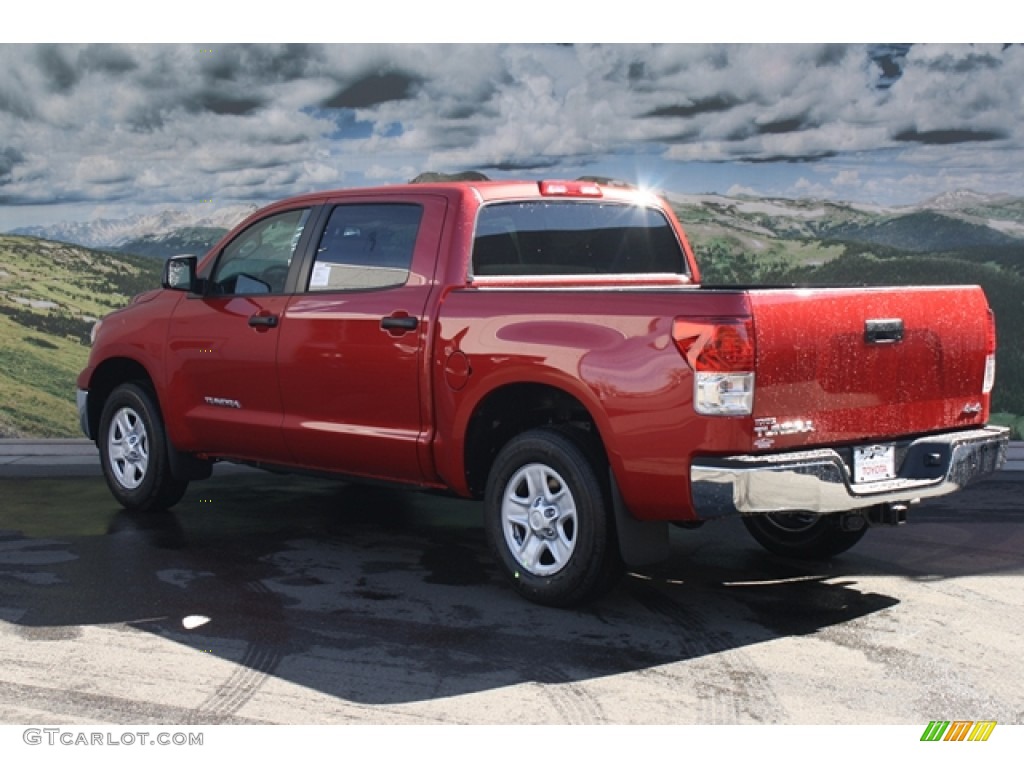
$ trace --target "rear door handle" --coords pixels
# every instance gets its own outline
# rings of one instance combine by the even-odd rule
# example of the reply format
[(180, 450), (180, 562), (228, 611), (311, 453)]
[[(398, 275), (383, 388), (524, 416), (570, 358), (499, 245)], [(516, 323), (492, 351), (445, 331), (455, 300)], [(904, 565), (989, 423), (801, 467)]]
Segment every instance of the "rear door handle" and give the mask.
[(415, 330), (418, 326), (418, 318), (411, 316), (389, 316), (381, 319), (380, 327), (384, 330), (402, 332)]
[(252, 315), (248, 320), (248, 325), (255, 328), (259, 327), (268, 328), (273, 328), (277, 327), (279, 319), (277, 315), (265, 314)]

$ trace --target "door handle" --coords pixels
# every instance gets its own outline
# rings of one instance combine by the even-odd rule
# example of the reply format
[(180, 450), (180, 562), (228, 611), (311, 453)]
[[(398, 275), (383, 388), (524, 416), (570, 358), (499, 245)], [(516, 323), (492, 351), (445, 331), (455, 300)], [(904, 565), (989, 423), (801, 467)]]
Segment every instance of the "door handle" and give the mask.
[(255, 328), (259, 327), (268, 328), (273, 328), (277, 327), (279, 319), (277, 315), (264, 314), (252, 315), (248, 320), (248, 325)]
[(384, 330), (402, 332), (415, 330), (418, 326), (418, 318), (411, 316), (389, 316), (381, 319), (380, 327)]
[(902, 319), (896, 318), (889, 319), (872, 319), (865, 322), (864, 340), (868, 344), (890, 344), (902, 342), (904, 336), (904, 324)]

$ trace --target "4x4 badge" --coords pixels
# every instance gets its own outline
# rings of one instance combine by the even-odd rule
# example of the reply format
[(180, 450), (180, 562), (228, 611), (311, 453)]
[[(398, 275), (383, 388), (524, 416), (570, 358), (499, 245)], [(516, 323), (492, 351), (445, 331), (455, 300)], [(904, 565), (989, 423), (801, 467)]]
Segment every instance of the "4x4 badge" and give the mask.
[(812, 420), (795, 419), (779, 423), (775, 417), (757, 418), (754, 424), (754, 431), (759, 438), (773, 437), (814, 432), (815, 428)]

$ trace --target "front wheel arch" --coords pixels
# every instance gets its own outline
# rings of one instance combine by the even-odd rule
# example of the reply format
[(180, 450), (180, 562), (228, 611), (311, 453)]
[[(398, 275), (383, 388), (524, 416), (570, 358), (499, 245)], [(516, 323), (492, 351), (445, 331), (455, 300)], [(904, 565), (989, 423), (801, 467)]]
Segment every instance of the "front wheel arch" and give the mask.
[(117, 501), (129, 511), (144, 512), (166, 509), (178, 503), (188, 487), (188, 478), (174, 473), (172, 461), (172, 449), (166, 435), (162, 416), (155, 395), (145, 383), (132, 381), (115, 386), (106, 399), (100, 414), (96, 438), (103, 472), (109, 489)]
[(146, 367), (135, 359), (124, 357), (113, 357), (105, 360), (94, 370), (86, 387), (88, 394), (88, 407), (87, 414), (90, 436), (98, 442), (100, 420), (106, 400), (117, 387), (125, 383), (133, 383), (146, 389), (152, 393), (154, 389), (153, 380)]

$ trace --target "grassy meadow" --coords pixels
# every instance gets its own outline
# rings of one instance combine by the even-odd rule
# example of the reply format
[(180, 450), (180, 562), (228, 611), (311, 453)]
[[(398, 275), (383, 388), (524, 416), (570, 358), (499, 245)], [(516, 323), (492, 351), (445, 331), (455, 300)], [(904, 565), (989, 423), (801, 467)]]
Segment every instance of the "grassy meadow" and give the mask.
[(80, 437), (75, 399), (75, 381), (88, 356), (89, 333), (95, 320), (128, 303), (133, 295), (158, 285), (161, 262), (138, 257), (95, 251), (77, 246), (22, 237), (0, 235), (0, 437)]

